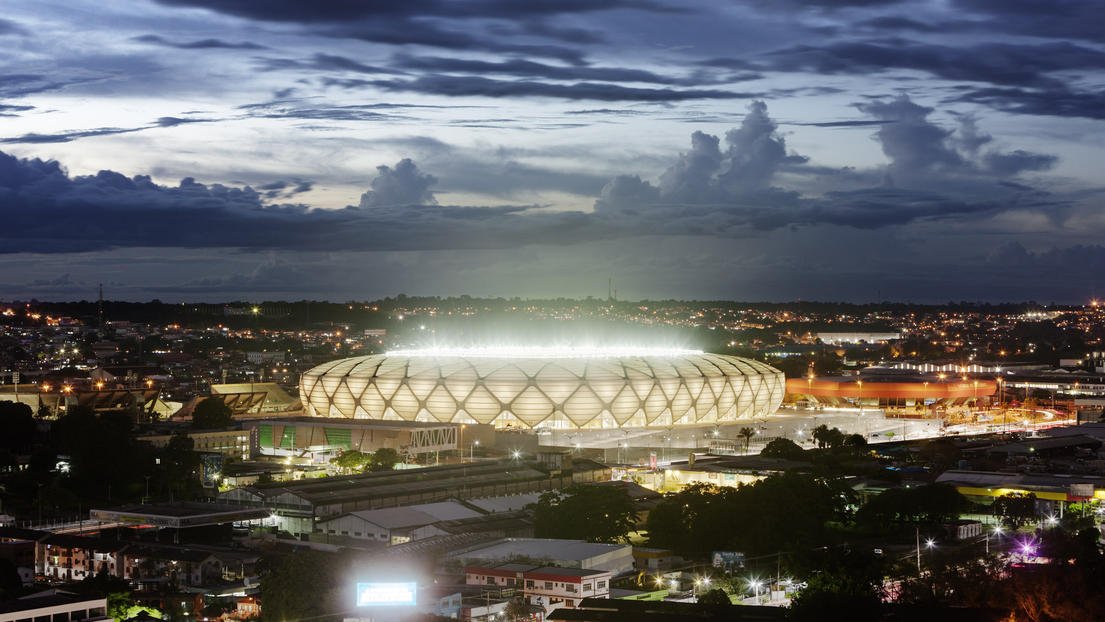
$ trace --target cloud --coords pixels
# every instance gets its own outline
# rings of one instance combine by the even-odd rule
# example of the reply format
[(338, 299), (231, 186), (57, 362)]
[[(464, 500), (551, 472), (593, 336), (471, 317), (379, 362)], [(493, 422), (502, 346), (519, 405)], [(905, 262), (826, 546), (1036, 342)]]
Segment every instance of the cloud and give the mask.
[(430, 189), (437, 181), (433, 176), (420, 171), (411, 159), (403, 159), (392, 168), (382, 165), (377, 167), (378, 176), (370, 184), (372, 189), (361, 196), (360, 208), (414, 205), (436, 205), (437, 201)]
[(1019, 114), (1061, 117), (1078, 117), (1098, 120), (1105, 119), (1105, 89), (1093, 90), (1074, 90), (1064, 86), (1045, 89), (1011, 88), (992, 87), (969, 89), (949, 99), (952, 101), (987, 105), (999, 110)]
[[(742, 239), (763, 231), (828, 225), (870, 229), (927, 221), (969, 221), (1012, 210), (1056, 216), (1073, 200), (1052, 196), (1019, 180), (1018, 173), (1044, 170), (1054, 163), (1054, 157), (1022, 151), (957, 151), (956, 131), (940, 129), (927, 120), (931, 110), (904, 98), (866, 103), (860, 109), (885, 121), (875, 134), (890, 159), (887, 184), (840, 188), (880, 177), (880, 171), (850, 172), (808, 166), (806, 157), (790, 152), (763, 102), (752, 102), (741, 124), (720, 138), (703, 132), (692, 133), (690, 150), (676, 156), (655, 184), (634, 175), (616, 175), (600, 190), (592, 212), (550, 210), (522, 204), (487, 207), (437, 205), (436, 179), (406, 157), (393, 166), (380, 166), (358, 205), (336, 210), (311, 209), (303, 205), (265, 204), (311, 190), (311, 181), (279, 180), (252, 188), (201, 184), (187, 177), (176, 186), (157, 185), (150, 178), (103, 171), (91, 176), (69, 177), (57, 162), (0, 156), (0, 247), (9, 252), (71, 252), (123, 247), (236, 248), (323, 251), (474, 249), (514, 248), (531, 244), (563, 245), (641, 236), (693, 236)], [(543, 176), (541, 171), (513, 161), (505, 153), (496, 167), (470, 164), (445, 168), (453, 180), (476, 176), (514, 178), (474, 183), (471, 188), (501, 189)], [(431, 138), (407, 141), (442, 163), (459, 160), (457, 149)], [(560, 179), (546, 184), (581, 190), (598, 185), (594, 175)], [(820, 194), (804, 193), (787, 184), (815, 181), (830, 185)]]
[(163, 5), (206, 8), (214, 11), (257, 20), (300, 23), (338, 22), (361, 19), (382, 19), (412, 16), (432, 16), (456, 18), (515, 19), (575, 13), (590, 13), (621, 9), (631, 9), (666, 12), (677, 12), (676, 8), (657, 2), (646, 0), (611, 0), (601, 3), (595, 3), (588, 0), (535, 0), (528, 2), (515, 2), (511, 0), (476, 0), (459, 4), (448, 0), (410, 0), (402, 3), (382, 1), (350, 2), (343, 0), (318, 0), (309, 4), (296, 0), (274, 0), (258, 3), (247, 0), (157, 0)]
[(26, 35), (27, 31), (21, 26), (15, 22), (7, 19), (0, 18), (0, 36), (13, 35)]
[(661, 75), (647, 70), (611, 67), (579, 66), (557, 66), (521, 59), (513, 59), (497, 62), (456, 58), (398, 55), (393, 60), (394, 64), (407, 70), (438, 73), (464, 73), (480, 75), (507, 75), (532, 79), (571, 81), (633, 82), (673, 85), (699, 85), (710, 81), (706, 76), (678, 77)]
[(822, 45), (799, 45), (771, 52), (763, 57), (757, 68), (761, 70), (796, 71), (824, 74), (853, 74), (870, 71), (917, 70), (948, 80), (1000, 85), (1042, 87), (1060, 87), (1066, 82), (1054, 73), (1081, 70), (1100, 70), (1105, 68), (1105, 52), (1094, 48), (1063, 41), (1031, 44), (988, 42), (958, 47), (900, 39), (879, 39), (862, 41), (843, 41)]
[(213, 121), (212, 119), (168, 117), (161, 117), (152, 123), (144, 126), (122, 128), (124, 127), (106, 127), (81, 130), (73, 130), (46, 134), (40, 133), (30, 133), (19, 136), (0, 138), (0, 144), (28, 144), (65, 143), (84, 138), (106, 136), (135, 133), (151, 129), (175, 127), (179, 125), (197, 123), (208, 123)]
[(0, 104), (0, 116), (7, 116), (12, 117), (19, 115), (16, 113), (29, 111), (34, 109), (34, 106), (28, 105)]
[(261, 70), (266, 71), (297, 70), (313, 72), (323, 71), (359, 73), (364, 74), (402, 74), (403, 72), (387, 67), (370, 65), (339, 55), (317, 53), (308, 59), (272, 58), (260, 58), (256, 60)]
[(471, 76), (455, 76), (435, 74), (430, 74), (407, 80), (371, 80), (370, 85), (389, 91), (402, 91), (447, 96), (522, 97), (547, 97), (573, 100), (669, 102), (708, 99), (737, 99), (753, 97), (757, 94), (708, 89), (680, 89), (631, 87), (593, 82), (581, 82), (570, 84), (539, 82), (528, 80), (507, 81)]
[(268, 47), (252, 42), (242, 42), (234, 43), (212, 38), (182, 42), (176, 42), (168, 40), (158, 35), (149, 34), (131, 38), (133, 41), (177, 49), (187, 50), (202, 49), (258, 50), (264, 50)]

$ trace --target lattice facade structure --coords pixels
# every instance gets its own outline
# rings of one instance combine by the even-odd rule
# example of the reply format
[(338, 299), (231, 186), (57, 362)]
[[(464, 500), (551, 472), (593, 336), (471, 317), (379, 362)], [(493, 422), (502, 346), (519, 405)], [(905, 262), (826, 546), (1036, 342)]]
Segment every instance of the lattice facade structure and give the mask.
[(665, 356), (584, 357), (494, 357), (378, 355), (343, 359), (318, 366), (301, 375), (300, 395), (309, 416), (438, 422), (494, 424), (498, 427), (600, 428), (649, 427), (719, 424), (774, 414), (786, 393), (783, 373), (763, 363), (733, 356), (696, 353)]

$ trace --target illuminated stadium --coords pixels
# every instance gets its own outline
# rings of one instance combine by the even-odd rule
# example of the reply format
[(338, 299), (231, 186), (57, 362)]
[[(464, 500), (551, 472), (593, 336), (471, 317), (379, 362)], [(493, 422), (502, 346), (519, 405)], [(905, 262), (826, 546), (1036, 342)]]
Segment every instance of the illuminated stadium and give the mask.
[(784, 399), (785, 375), (766, 364), (738, 357), (668, 349), (489, 348), (411, 350), (331, 361), (305, 372), (300, 379), (300, 396), (310, 416), (367, 419), (488, 424), (503, 428), (604, 429), (716, 425), (772, 415)]

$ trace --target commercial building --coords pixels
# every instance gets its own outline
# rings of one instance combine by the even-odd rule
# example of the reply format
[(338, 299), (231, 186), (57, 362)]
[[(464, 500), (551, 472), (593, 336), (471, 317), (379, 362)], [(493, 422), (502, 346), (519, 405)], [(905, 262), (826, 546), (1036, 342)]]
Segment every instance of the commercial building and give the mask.
[(307, 415), (322, 417), (450, 423), (484, 423), (500, 428), (607, 429), (713, 425), (772, 415), (782, 402), (785, 386), (783, 374), (770, 366), (749, 359), (683, 350), (594, 350), (538, 348), (520, 349), (418, 350), (336, 360), (303, 373), (300, 393)]
[(900, 375), (865, 375), (861, 376), (839, 376), (792, 378), (786, 380), (786, 389), (789, 402), (804, 400), (824, 405), (835, 406), (865, 406), (881, 408), (912, 408), (922, 410), (931, 407), (949, 407), (975, 404), (996, 394), (999, 386), (995, 380), (987, 379), (951, 377), (935, 377)]

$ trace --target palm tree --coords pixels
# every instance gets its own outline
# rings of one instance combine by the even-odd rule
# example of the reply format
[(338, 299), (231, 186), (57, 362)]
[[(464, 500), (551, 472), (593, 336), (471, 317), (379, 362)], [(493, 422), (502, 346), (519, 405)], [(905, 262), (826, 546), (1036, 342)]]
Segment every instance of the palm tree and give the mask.
[(747, 454), (751, 437), (755, 435), (755, 430), (750, 427), (743, 427), (738, 431), (738, 435), (744, 439), (744, 453)]

